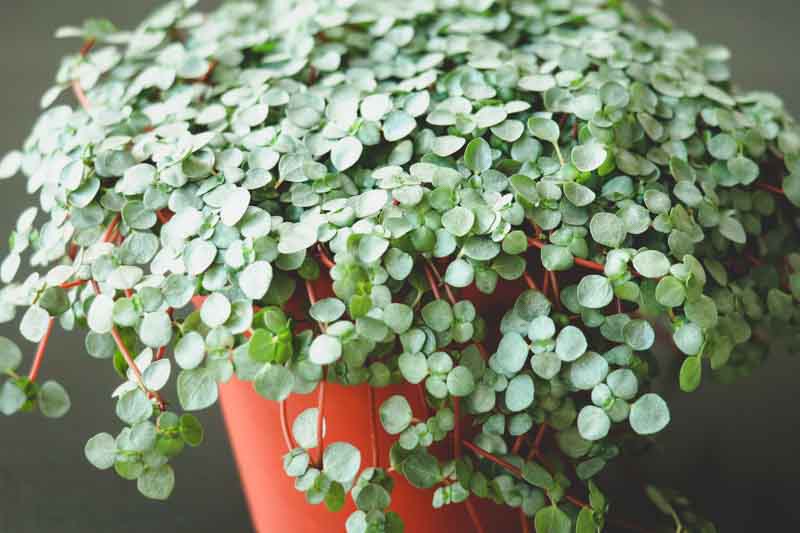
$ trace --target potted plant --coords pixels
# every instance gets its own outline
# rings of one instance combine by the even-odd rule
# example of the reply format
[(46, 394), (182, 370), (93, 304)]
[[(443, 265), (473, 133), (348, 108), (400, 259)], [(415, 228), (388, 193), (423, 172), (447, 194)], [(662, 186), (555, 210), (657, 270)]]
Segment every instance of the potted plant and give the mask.
[[(121, 425), (89, 438), (84, 455), (98, 469), (113, 469), (148, 498), (166, 499), (176, 483), (170, 459), (204, 439), (202, 425), (192, 413), (210, 407), (220, 398), (254, 522), (258, 531), (439, 531), (444, 530), (568, 532), (639, 529), (615, 514), (594, 477), (614, 458), (634, 453), (671, 421), (666, 401), (651, 389), (659, 368), (658, 345), (681, 360), (678, 387), (689, 393), (707, 376), (729, 382), (755, 368), (765, 354), (792, 346), (798, 339), (800, 133), (777, 96), (736, 90), (730, 81), (727, 49), (700, 45), (656, 9), (640, 10), (624, 0), (238, 2), (204, 15), (192, 10), (193, 0), (167, 3), (131, 32), (100, 19), (58, 33), (84, 39), (79, 51), (64, 60), (29, 139), (0, 161), (0, 178), (24, 174), (40, 205), (22, 211), (1, 268), (0, 314), (6, 322), (20, 314), (20, 335), (37, 346), (28, 373), (22, 371), (23, 349), (0, 337), (0, 412), (40, 410), (47, 418), (64, 416), (70, 404), (66, 390), (46, 375), (46, 350), (53, 327), (86, 330), (86, 350), (119, 371), (112, 396)], [(715, 531), (673, 493), (648, 485), (646, 494), (680, 531)], [(16, 276), (24, 252), (39, 273)], [(78, 105), (55, 103), (68, 88)], [(174, 379), (176, 398), (163, 390)]]

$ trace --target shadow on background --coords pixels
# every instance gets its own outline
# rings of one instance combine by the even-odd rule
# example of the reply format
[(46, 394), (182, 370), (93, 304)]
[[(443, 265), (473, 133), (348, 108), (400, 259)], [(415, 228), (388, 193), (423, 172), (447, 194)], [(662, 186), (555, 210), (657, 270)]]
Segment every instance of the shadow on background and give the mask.
[[(83, 446), (90, 435), (118, 427), (109, 395), (117, 380), (111, 366), (85, 355), (82, 335), (57, 332), (42, 370), (43, 376), (57, 376), (71, 393), (74, 408), (65, 419), (51, 422), (33, 414), (0, 419), (0, 533), (58, 533), (166, 531), (171, 533), (250, 532), (251, 528), (220, 415), (216, 409), (203, 414), (207, 440), (201, 447), (187, 451), (175, 461), (177, 480), (175, 492), (167, 504), (148, 501), (139, 496), (134, 483), (122, 480), (112, 473), (95, 471), (83, 458)], [(800, 421), (795, 406), (800, 357), (773, 356), (759, 372), (729, 388), (707, 383), (695, 394), (670, 393), (673, 421), (641, 468), (639, 476), (682, 490), (724, 532), (795, 531), (800, 524), (800, 510), (794, 501), (800, 487), (800, 462), (796, 457)], [(20, 146), (38, 114), (38, 98), (51, 83), (60, 57), (77, 49), (79, 42), (52, 39), (57, 26), (79, 23), (88, 16), (108, 17), (121, 27), (131, 27), (158, 2), (109, 0), (3, 0), (0, 4), (0, 110), (0, 154)], [(733, 53), (734, 76), (743, 87), (771, 90), (783, 95), (790, 110), (800, 111), (797, 21), (800, 16), (800, 4), (794, 0), (666, 0), (667, 8), (679, 25), (695, 33), (704, 42), (728, 44)], [(0, 236), (8, 233), (22, 207), (30, 203), (21, 178), (1, 183)], [(642, 513), (640, 488), (620, 476), (605, 485), (617, 489), (616, 509), (635, 515)], [(16, 332), (16, 325), (5, 324), (0, 331), (28, 346)], [(200, 6), (214, 6), (216, 2), (205, 0)]]

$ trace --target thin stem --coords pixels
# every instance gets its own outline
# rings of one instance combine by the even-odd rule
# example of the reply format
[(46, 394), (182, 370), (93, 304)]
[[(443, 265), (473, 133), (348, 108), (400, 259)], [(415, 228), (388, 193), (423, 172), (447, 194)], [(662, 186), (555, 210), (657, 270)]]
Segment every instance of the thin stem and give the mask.
[(325, 250), (321, 243), (316, 246), (319, 253), (320, 260), (326, 268), (331, 269), (336, 265), (331, 259)]
[(560, 163), (563, 166), (565, 163), (565, 161), (560, 149), (560, 148), (557, 142), (553, 142), (555, 143), (552, 143), (554, 147)]
[[(55, 317), (50, 316), (48, 323), (47, 328), (43, 336), (38, 345), (37, 349), (28, 378), (30, 382), (34, 382), (38, 376), (39, 371), (41, 367), (55, 321)], [(120, 215), (117, 214), (107, 228), (102, 238), (103, 242), (107, 241), (109, 236), (119, 223)], [(59, 286), (63, 289), (67, 289), (79, 286), (84, 284), (89, 280), (75, 280), (72, 282), (65, 282)], [(81, 51), (81, 55), (85, 55), (94, 43), (84, 44), (87, 52)], [(95, 292), (100, 292), (96, 282), (92, 280), (92, 282)]]
[(305, 280), (305, 285), (308, 297), (309, 300), (312, 305), (316, 303), (317, 300), (313, 286), (310, 281), (311, 280)]
[(372, 463), (375, 468), (379, 468), (379, 452), (377, 436), (376, 421), (375, 396), (373, 387), (368, 384), (367, 389), (368, 393), (369, 415), (369, 424), (371, 445)]
[(451, 288), (448, 284), (444, 284), (445, 291), (447, 295), (448, 301), (452, 304), (450, 305), (455, 305), (457, 301), (453, 292)]
[(81, 279), (77, 280), (74, 280), (70, 282), (65, 282), (60, 285), (60, 288), (67, 290), (76, 287), (81, 286), (86, 284), (89, 280), (85, 279)]
[(522, 480), (522, 475), (521, 470), (507, 461), (492, 454), (480, 448), (468, 440), (464, 440), (462, 445), (477, 455), (499, 466)]
[(546, 430), (548, 426), (545, 422), (541, 423), (534, 442), (534, 448), (538, 450), (541, 446)]
[[(87, 113), (90, 111), (90, 104), (86, 95), (78, 79), (71, 80), (71, 88), (76, 98), (80, 104)], [(85, 57), (93, 47), (96, 41), (92, 38), (85, 41), (80, 50), (79, 53), (81, 57)]]
[(523, 533), (528, 533), (530, 532), (529, 525), (529, 521), (522, 508), (520, 508), (519, 512), (521, 525)]
[(433, 293), (435, 299), (439, 300), (441, 298), (440, 293), (438, 289), (437, 284), (433, 276), (432, 270), (427, 263), (425, 266), (425, 271), (426, 277)]
[(161, 346), (158, 350), (153, 359), (155, 361), (157, 361), (163, 358), (166, 352), (166, 344), (165, 346)]
[(453, 401), (454, 424), (453, 437), (453, 448), (454, 458), (460, 458), (462, 454), (461, 426), (460, 421), (461, 416), (460, 403), (460, 399), (454, 396)]
[(526, 272), (523, 273), (523, 278), (529, 289), (535, 290), (539, 290), (535, 282), (531, 276)]
[[(137, 385), (146, 393), (148, 397), (154, 399), (157, 403), (160, 410), (164, 411), (166, 407), (166, 403), (157, 392), (149, 390), (143, 381), (142, 374), (124, 343), (116, 327), (112, 325), (111, 333), (116, 345), (134, 376)], [(101, 293), (98, 283), (94, 280), (90, 281), (96, 295)]]
[(325, 374), (319, 384), (317, 408), (318, 414), (316, 431), (317, 453), (317, 457), (314, 463), (321, 469), (324, 446), (324, 441), (323, 426), (325, 402), (326, 377)]
[(464, 502), (468, 513), (477, 533), (486, 533), (482, 526), (478, 515), (469, 497)]
[(514, 455), (518, 455), (520, 449), (525, 440), (525, 435), (523, 434), (524, 435), (520, 435), (516, 438), (514, 443), (512, 447), (511, 453)]
[[(155, 356), (154, 357), (154, 361), (157, 361), (163, 358), (166, 352), (167, 346), (165, 345), (159, 348)], [(166, 311), (170, 318), (172, 318), (174, 313), (174, 309), (170, 307)]]
[(430, 411), (427, 402), (425, 391), (422, 383), (418, 383), (416, 386), (418, 393), (420, 401), (421, 406), (424, 412), (424, 416), (423, 418), (427, 419), (430, 414)]
[(131, 356), (120, 335), (116, 327), (112, 327), (111, 332), (113, 338), (124, 359), (133, 373), (138, 385), (144, 390), (148, 391), (143, 382), (141, 372)]
[(764, 183), (756, 183), (755, 186), (760, 189), (767, 191), (780, 196), (784, 196), (785, 192), (782, 188), (768, 184)]
[[(524, 479), (521, 470), (507, 461), (488, 452), (480, 448), (471, 442), (464, 440), (463, 442), (464, 446), (477, 455), (501, 467), (519, 479)], [(589, 504), (568, 495), (564, 495), (566, 499), (579, 507), (588, 507)]]
[(561, 306), (560, 291), (559, 285), (556, 273), (553, 271), (547, 271), (547, 273), (550, 278), (554, 296), (554, 302), (556, 306), (556, 309), (560, 311)]
[[(454, 456), (457, 458), (461, 456), (461, 436), (460, 405), (458, 397), (453, 397), (453, 410), (454, 414), (453, 447)], [(434, 296), (438, 301), (441, 297), (433, 275), (441, 281), (441, 277), (436, 268), (427, 257), (425, 268), (426, 276), (433, 292)], [(456, 305), (456, 300), (448, 285), (444, 284), (451, 305)], [(421, 384), (419, 384), (421, 398), (427, 409), (427, 404), (425, 404), (425, 396)]]
[(281, 427), (284, 440), (288, 451), (294, 450), (294, 446), (288, 424), (287, 407), (286, 400), (281, 400), (279, 403), (279, 411)]
[(215, 59), (210, 62), (207, 72), (203, 76), (198, 79), (199, 82), (204, 83), (208, 83), (214, 71), (219, 63), (220, 62)]
[[(490, 461), (504, 469), (519, 479), (524, 479), (521, 470), (510, 463), (478, 447), (472, 443), (465, 440), (464, 445), (476, 454), (485, 459)], [(565, 493), (564, 498), (578, 507), (589, 507), (589, 504)]]
[(38, 375), (44, 356), (54, 324), (55, 317), (50, 316), (48, 323), (47, 328), (43, 336), (38, 345), (32, 366), (27, 379), (31, 382), (35, 381)]
[[(463, 440), (463, 445), (479, 456), (501, 467), (519, 479), (523, 479), (521, 470), (510, 463), (480, 448), (467, 440)], [(635, 524), (624, 521), (609, 518), (609, 523), (614, 524), (625, 529), (647, 533), (647, 530)], [(566, 493), (563, 498), (577, 507), (581, 508), (585, 507), (592, 508), (588, 503), (578, 498)], [(543, 435), (544, 424), (539, 431), (539, 435)], [(537, 434), (537, 440), (541, 442)]]
[(550, 287), (550, 277), (547, 270), (543, 273), (542, 291), (545, 296), (548, 296)]
[(116, 229), (121, 219), (121, 214), (117, 213), (109, 224), (102, 237), (100, 242), (107, 242), (111, 241), (111, 237), (113, 233)]
[(71, 81), (71, 85), (74, 95), (80, 104), (83, 109), (88, 113), (90, 110), (90, 104), (87, 97), (85, 93), (80, 85), (79, 80), (76, 79)]
[[(604, 266), (600, 264), (593, 261), (588, 260), (577, 257), (574, 257), (574, 263), (580, 266), (601, 272), (605, 271), (604, 270)], [(538, 238), (528, 237), (528, 241), (529, 245), (541, 249), (548, 244)], [(639, 274), (635, 272), (631, 272), (636, 276)]]
[[(454, 306), (457, 301), (453, 292), (451, 288), (443, 279), (438, 270), (431, 260), (426, 257), (425, 260), (430, 270), (438, 281), (439, 284), (443, 285), (449, 301)], [(428, 280), (431, 284), (431, 279), (429, 275)], [(438, 291), (434, 291), (434, 295), (438, 293)], [(432, 283), (432, 289), (435, 287)], [(439, 298), (437, 295), (437, 299)]]
[(97, 41), (93, 38), (92, 38), (85, 40), (85, 41), (79, 51), (79, 54), (83, 57), (85, 57), (90, 51), (93, 47)]

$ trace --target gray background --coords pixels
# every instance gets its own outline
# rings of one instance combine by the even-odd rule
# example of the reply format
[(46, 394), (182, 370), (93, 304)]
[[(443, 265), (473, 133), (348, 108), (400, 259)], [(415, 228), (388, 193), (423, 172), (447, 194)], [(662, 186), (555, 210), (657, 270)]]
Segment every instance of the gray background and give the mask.
[[(57, 333), (43, 366), (42, 377), (56, 376), (72, 393), (73, 409), (66, 419), (53, 422), (31, 414), (0, 419), (0, 533), (142, 532), (149, 529), (173, 532), (251, 531), (220, 414), (215, 410), (204, 415), (208, 438), (202, 447), (189, 451), (176, 461), (177, 487), (168, 503), (149, 502), (140, 497), (133, 483), (120, 480), (111, 472), (98, 473), (84, 461), (82, 450), (88, 436), (118, 426), (108, 396), (116, 380), (110, 366), (85, 355), (81, 336)], [(799, 421), (795, 404), (800, 359), (776, 354), (756, 374), (730, 388), (705, 383), (699, 393), (670, 398), (674, 419), (640, 475), (644, 479), (656, 479), (685, 491), (726, 532), (765, 531), (770, 523), (787, 532), (800, 524), (800, 512), (796, 503), (800, 463), (796, 458)], [(0, 154), (20, 145), (36, 117), (40, 95), (49, 86), (61, 55), (77, 50), (79, 42), (52, 39), (54, 28), (66, 24), (78, 25), (85, 17), (106, 16), (123, 28), (133, 25), (158, 2), (110, 0), (1, 0), (0, 17)], [(665, 0), (666, 8), (680, 25), (696, 33), (703, 42), (725, 43), (732, 49), (735, 76), (744, 87), (772, 90), (782, 95), (794, 113), (800, 109), (797, 21), (800, 16), (800, 4), (795, 0)], [(22, 207), (29, 204), (22, 179), (2, 183), (0, 233), (6, 236)], [(634, 497), (616, 505), (634, 516), (643, 510)], [(632, 492), (635, 486), (619, 479), (609, 485)], [(0, 333), (18, 338), (14, 325), (3, 325)]]

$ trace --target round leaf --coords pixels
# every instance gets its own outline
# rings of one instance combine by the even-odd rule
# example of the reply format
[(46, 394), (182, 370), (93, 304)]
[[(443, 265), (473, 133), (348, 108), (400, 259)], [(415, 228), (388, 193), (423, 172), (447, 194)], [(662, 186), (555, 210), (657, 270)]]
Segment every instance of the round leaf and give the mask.
[(666, 403), (661, 397), (653, 393), (649, 393), (640, 397), (631, 407), (629, 418), (631, 426), (635, 432), (641, 435), (648, 435), (656, 433), (662, 430), (670, 422), (670, 413)]
[(604, 410), (594, 405), (587, 405), (582, 408), (578, 415), (577, 422), (578, 431), (583, 438), (590, 441), (594, 441), (602, 439), (608, 434), (611, 424), (611, 420)]
[(383, 402), (379, 410), (380, 421), (385, 431), (391, 435), (396, 435), (404, 431), (409, 425), (413, 416), (412, 410), (406, 398), (400, 395), (393, 395)]
[(601, 309), (609, 304), (613, 299), (614, 293), (610, 282), (605, 276), (592, 274), (583, 277), (579, 283), (577, 290), (578, 303), (582, 306), (591, 309)]

